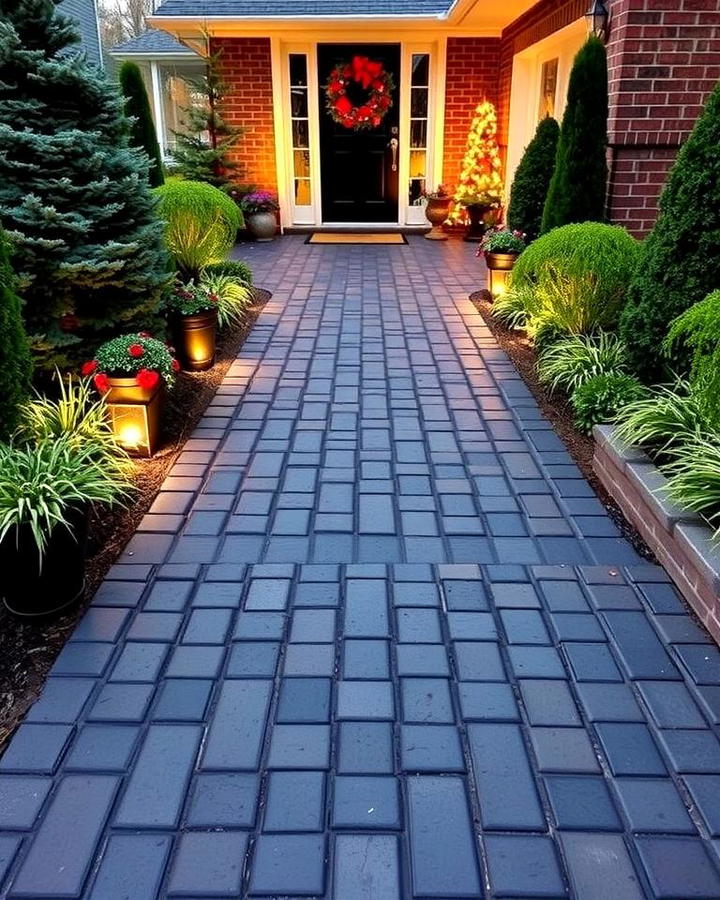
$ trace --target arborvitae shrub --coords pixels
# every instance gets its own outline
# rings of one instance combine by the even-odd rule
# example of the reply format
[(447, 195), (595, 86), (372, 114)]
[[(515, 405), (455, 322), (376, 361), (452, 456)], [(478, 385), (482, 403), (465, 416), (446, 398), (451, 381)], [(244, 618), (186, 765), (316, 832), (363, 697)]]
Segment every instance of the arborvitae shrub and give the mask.
[(672, 320), (720, 286), (720, 130), (720, 83), (711, 95), (691, 135), (680, 151), (660, 199), (658, 220), (644, 243), (640, 265), (628, 293), (628, 302), (622, 316), (621, 329), (629, 349), (634, 370), (647, 382), (663, 375), (663, 360), (658, 350)]
[(507, 215), (507, 223), (510, 230), (523, 232), (529, 241), (535, 240), (540, 234), (543, 210), (554, 168), (560, 128), (555, 119), (548, 117), (539, 122), (535, 135), (526, 148), (516, 171), (512, 187)]
[(9, 262), (9, 249), (4, 235), (0, 230), (0, 440), (7, 440), (17, 424), (20, 405), (28, 394), (32, 369), (29, 346), (22, 321), (20, 300), (14, 292), (13, 285), (14, 278)]
[(150, 161), (149, 180), (151, 187), (156, 187), (164, 183), (162, 159), (146, 90), (139, 67), (131, 61), (125, 61), (120, 69), (119, 80), (125, 100), (125, 115), (133, 119), (130, 135), (130, 144), (145, 151)]
[(607, 143), (608, 95), (607, 60), (605, 46), (597, 37), (590, 37), (575, 58), (569, 81), (567, 104), (557, 147), (555, 168), (545, 202), (541, 231), (545, 233), (556, 227), (572, 223), (605, 220), (607, 177), (606, 149)]

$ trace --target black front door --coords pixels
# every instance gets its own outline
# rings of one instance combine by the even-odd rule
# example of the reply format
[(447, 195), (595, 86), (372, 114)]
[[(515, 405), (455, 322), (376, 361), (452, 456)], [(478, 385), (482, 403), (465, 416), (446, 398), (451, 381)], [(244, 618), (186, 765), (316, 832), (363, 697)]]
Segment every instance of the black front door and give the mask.
[[(319, 44), (318, 49), (320, 96), (320, 118), (322, 213), (324, 222), (393, 223), (398, 221), (399, 104), (400, 46), (395, 44)], [(357, 57), (367, 59), (371, 65), (382, 64), (382, 70), (392, 76), (394, 87), (391, 93), (392, 105), (379, 123), (365, 130), (350, 129), (335, 121), (328, 110), (326, 86), (334, 69), (350, 66)], [(362, 83), (348, 78), (347, 99), (356, 107), (364, 107), (371, 91), (364, 88)]]

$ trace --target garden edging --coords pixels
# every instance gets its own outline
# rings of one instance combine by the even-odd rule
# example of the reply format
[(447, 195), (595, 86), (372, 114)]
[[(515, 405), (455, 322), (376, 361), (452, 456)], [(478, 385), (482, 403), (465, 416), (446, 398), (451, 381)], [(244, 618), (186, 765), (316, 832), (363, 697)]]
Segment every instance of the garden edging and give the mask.
[(613, 426), (599, 425), (593, 431), (596, 443), (593, 465), (596, 475), (627, 518), (637, 529), (668, 573), (685, 599), (716, 641), (720, 644), (720, 553), (713, 543), (711, 530), (699, 516), (680, 508), (663, 495), (667, 479), (643, 451), (635, 447), (629, 447), (618, 440)]

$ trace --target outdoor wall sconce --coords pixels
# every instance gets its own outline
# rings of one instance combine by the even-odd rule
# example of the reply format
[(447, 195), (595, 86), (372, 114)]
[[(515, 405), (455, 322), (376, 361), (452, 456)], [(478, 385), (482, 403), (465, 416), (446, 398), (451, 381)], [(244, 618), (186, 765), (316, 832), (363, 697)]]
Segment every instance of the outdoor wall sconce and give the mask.
[(107, 401), (108, 412), (112, 428), (120, 444), (130, 455), (149, 458), (155, 453), (159, 442), (162, 404), (164, 391), (161, 385), (150, 392), (138, 390), (135, 397), (126, 396), (121, 399), (114, 399), (111, 391)]
[(592, 0), (591, 5), (588, 11), (585, 15), (588, 25), (588, 29), (589, 33), (597, 37), (605, 43), (608, 36), (608, 26), (610, 13), (606, 4), (605, 0)]

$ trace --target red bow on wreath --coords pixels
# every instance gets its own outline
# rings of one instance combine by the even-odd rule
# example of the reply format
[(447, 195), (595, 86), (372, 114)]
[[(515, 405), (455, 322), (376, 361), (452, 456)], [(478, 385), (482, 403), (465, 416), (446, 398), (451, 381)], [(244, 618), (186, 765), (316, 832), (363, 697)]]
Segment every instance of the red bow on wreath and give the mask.
[(365, 56), (355, 56), (351, 62), (352, 74), (353, 79), (362, 85), (363, 89), (367, 90), (370, 86), (382, 73), (382, 64), (378, 62), (374, 62)]

